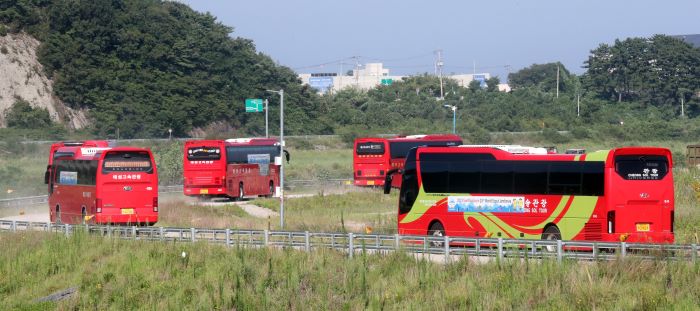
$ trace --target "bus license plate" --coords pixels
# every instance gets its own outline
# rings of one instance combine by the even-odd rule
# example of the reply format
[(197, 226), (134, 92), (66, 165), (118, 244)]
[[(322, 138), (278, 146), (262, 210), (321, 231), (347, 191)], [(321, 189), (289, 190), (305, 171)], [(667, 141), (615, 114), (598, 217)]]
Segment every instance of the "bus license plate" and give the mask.
[(635, 225), (638, 232), (646, 232), (650, 231), (650, 224), (648, 223), (639, 223)]
[(208, 189), (200, 189), (200, 194), (208, 194)]
[(367, 181), (367, 185), (374, 185), (375, 184), (374, 181)]
[(124, 215), (130, 215), (134, 214), (134, 209), (132, 208), (129, 208), (125, 209), (121, 209), (121, 214)]

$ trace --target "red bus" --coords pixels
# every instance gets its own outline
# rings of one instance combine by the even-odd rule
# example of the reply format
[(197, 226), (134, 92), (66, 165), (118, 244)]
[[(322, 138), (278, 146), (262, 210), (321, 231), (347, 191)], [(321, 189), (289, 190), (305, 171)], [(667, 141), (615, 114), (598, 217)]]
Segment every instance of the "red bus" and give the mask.
[[(183, 191), (185, 195), (206, 198), (216, 197), (239, 198), (246, 196), (273, 196), (279, 184), (279, 177), (281, 161), (280, 157), (280, 144), (276, 139), (260, 138), (242, 138), (238, 139), (218, 140), (191, 140), (185, 142), (183, 163), (184, 183)], [(289, 153), (285, 150), (286, 161), (289, 161)]]
[[(354, 184), (358, 186), (384, 186), (385, 176), (389, 170), (402, 168), (407, 152), (413, 148), (419, 146), (454, 146), (462, 144), (462, 140), (459, 136), (451, 134), (439, 134), (435, 135), (422, 135), (400, 136), (392, 138), (359, 138), (354, 141), (353, 164), (353, 170)], [(401, 178), (394, 178), (392, 186), (397, 188), (400, 187)]]
[(155, 163), (151, 151), (147, 149), (128, 147), (105, 148), (99, 142), (100, 147), (93, 147), (91, 143), (71, 144), (65, 147), (52, 148), (51, 164), (47, 170), (48, 198), (51, 222), (76, 224), (82, 223), (152, 225), (158, 221), (158, 181)]
[[(400, 234), (444, 236), (493, 237), (524, 239), (548, 239), (674, 243), (674, 191), (671, 153), (668, 149), (653, 147), (627, 147), (582, 154), (513, 154), (497, 148), (429, 147), (418, 147), (409, 152), (403, 172), (398, 207), (398, 230)], [(390, 187), (384, 186), (385, 193), (390, 192)], [(387, 175), (387, 181), (394, 177)]]

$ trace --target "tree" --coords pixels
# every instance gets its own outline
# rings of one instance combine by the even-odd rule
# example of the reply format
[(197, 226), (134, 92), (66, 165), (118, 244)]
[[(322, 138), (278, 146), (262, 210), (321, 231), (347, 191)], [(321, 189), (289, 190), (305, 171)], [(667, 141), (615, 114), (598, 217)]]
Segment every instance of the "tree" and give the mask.
[(597, 48), (592, 50), (586, 63), (588, 70), (583, 79), (584, 86), (603, 99), (622, 101), (638, 101), (645, 105), (662, 106), (673, 106), (680, 110), (681, 102), (687, 102), (691, 100), (693, 94), (700, 90), (700, 49), (694, 48), (680, 39), (662, 35), (657, 35), (650, 38), (630, 38), (623, 40), (616, 40), (613, 46), (602, 44)]
[(35, 108), (31, 107), (30, 103), (21, 99), (17, 99), (15, 102), (5, 114), (5, 118), (8, 127), (24, 129), (43, 129), (51, 127), (53, 125), (48, 111), (46, 108)]
[(535, 87), (545, 92), (556, 92), (557, 88), (557, 72), (559, 72), (559, 80), (558, 87), (560, 92), (567, 92), (573, 90), (573, 82), (574, 76), (559, 62), (554, 63), (540, 64), (535, 64), (508, 75), (509, 84), (513, 90), (529, 87)]
[(495, 92), (499, 91), (498, 85), (500, 84), (500, 81), (498, 77), (493, 77), (486, 80), (487, 87), (487, 91), (491, 92)]

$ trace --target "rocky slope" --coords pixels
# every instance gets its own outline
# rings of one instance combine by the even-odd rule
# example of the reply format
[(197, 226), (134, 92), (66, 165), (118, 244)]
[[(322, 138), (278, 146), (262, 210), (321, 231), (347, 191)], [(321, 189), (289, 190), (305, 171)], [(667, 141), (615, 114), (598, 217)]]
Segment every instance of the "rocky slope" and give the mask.
[(6, 127), (5, 113), (18, 98), (29, 102), (34, 107), (46, 108), (54, 121), (60, 122), (71, 128), (81, 128), (87, 125), (87, 120), (84, 111), (75, 110), (68, 107), (53, 95), (53, 82), (44, 73), (42, 65), (38, 62), (37, 53), (40, 42), (26, 33), (0, 35), (0, 127)]

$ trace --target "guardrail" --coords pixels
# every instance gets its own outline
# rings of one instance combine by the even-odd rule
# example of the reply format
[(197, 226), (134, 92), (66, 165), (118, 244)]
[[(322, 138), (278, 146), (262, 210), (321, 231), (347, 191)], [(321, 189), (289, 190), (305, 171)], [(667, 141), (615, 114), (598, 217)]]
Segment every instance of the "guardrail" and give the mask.
[(200, 241), (228, 246), (247, 247), (272, 247), (293, 248), (309, 252), (318, 249), (331, 249), (347, 252), (349, 257), (353, 257), (356, 252), (390, 252), (400, 250), (411, 253), (441, 255), (448, 261), (460, 256), (479, 256), (492, 257), (500, 260), (513, 258), (548, 259), (562, 261), (567, 259), (576, 260), (613, 260), (629, 257), (650, 260), (676, 260), (697, 261), (700, 248), (695, 244), (686, 245), (674, 244), (648, 244), (576, 241), (528, 240), (507, 239), (422, 236), (338, 233), (228, 229), (184, 228), (120, 226), (75, 225), (20, 221), (0, 221), (0, 232), (35, 231), (53, 232), (70, 235), (79, 230), (108, 237), (135, 240), (180, 242), (196, 242)]

